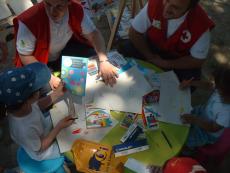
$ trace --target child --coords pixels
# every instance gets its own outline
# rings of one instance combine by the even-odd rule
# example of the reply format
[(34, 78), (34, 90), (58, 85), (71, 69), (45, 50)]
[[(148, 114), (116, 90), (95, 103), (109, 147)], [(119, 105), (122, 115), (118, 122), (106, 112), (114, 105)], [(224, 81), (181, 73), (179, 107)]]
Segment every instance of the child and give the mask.
[(211, 88), (214, 90), (206, 105), (204, 106), (195, 107), (191, 114), (185, 114), (181, 116), (183, 122), (191, 124), (191, 126), (187, 143), (187, 147), (191, 149), (208, 144), (211, 144), (216, 142), (223, 132), (225, 128), (230, 128), (230, 62), (225, 64), (220, 65), (213, 71), (214, 84), (209, 82), (199, 81), (183, 81), (180, 86), (182, 88), (190, 86), (201, 87), (210, 89)]
[(39, 99), (39, 89), (49, 82), (51, 74), (47, 66), (41, 63), (36, 62), (20, 68), (16, 68), (8, 70), (0, 74), (0, 102), (5, 104), (9, 121), (10, 133), (13, 140), (24, 149), (31, 158), (39, 161), (49, 159), (58, 158), (60, 155), (58, 147), (56, 142), (54, 141), (58, 133), (64, 128), (72, 124), (73, 120), (70, 115), (62, 119), (52, 130), (52, 124), (49, 117), (44, 117), (41, 111), (45, 109), (58, 99), (60, 97), (64, 95), (64, 87), (62, 82), (55, 91), (48, 96)]

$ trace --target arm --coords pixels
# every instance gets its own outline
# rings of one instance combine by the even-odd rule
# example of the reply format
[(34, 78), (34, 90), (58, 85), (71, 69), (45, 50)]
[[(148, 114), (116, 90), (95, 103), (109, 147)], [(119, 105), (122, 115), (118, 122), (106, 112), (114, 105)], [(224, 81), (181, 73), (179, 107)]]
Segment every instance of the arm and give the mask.
[(100, 69), (99, 75), (104, 79), (105, 83), (106, 84), (110, 84), (111, 86), (115, 84), (116, 82), (117, 74), (116, 70), (113, 65), (108, 62), (108, 60), (105, 49), (105, 45), (104, 40), (100, 32), (97, 29), (92, 32), (88, 34), (85, 34), (85, 36), (93, 46), (95, 50), (97, 53), (99, 59), (100, 65), (99, 69)]
[(51, 131), (48, 135), (41, 139), (41, 146), (40, 151), (43, 151), (47, 149), (53, 142), (57, 135), (62, 129), (67, 127), (72, 124), (74, 120), (73, 121), (72, 116), (68, 116), (66, 117), (60, 121), (58, 123)]
[(147, 43), (145, 37), (144, 39), (144, 34), (140, 33), (138, 33), (135, 29), (131, 27), (129, 31), (129, 37), (132, 42), (137, 50), (142, 54), (143, 54), (145, 59), (150, 62), (158, 66), (159, 67), (166, 69), (186, 69), (197, 68), (201, 68), (202, 64), (203, 64), (204, 60), (197, 59), (192, 57), (193, 56), (188, 56), (172, 60), (168, 60), (162, 59), (159, 55), (155, 54), (153, 54)]
[[(38, 62), (38, 61), (33, 55), (32, 57), (32, 52), (31, 55), (23, 55), (19, 54), (21, 60), (23, 65), (32, 64), (30, 63)], [(57, 88), (61, 80), (59, 80), (61, 79), (57, 77), (52, 74), (51, 73), (51, 78), (49, 82), (50, 85), (52, 89), (53, 90)]]
[(161, 63), (159, 63), (159, 65), (160, 67), (170, 69), (186, 69), (201, 68), (203, 63), (204, 63), (205, 60), (203, 60), (197, 59), (191, 56), (187, 56), (179, 58), (178, 58), (174, 60), (163, 60), (163, 58)]
[(167, 69), (184, 69), (201, 68), (207, 56), (210, 44), (210, 32), (208, 29), (207, 31), (203, 33), (200, 37), (193, 45), (190, 49), (190, 55), (171, 60), (165, 60), (158, 57), (159, 58), (152, 59), (152, 63), (153, 63), (160, 67)]
[(39, 62), (38, 61), (32, 54), (31, 52), (31, 55), (25, 55), (19, 54), (21, 61), (23, 65), (27, 65), (35, 62)]
[(54, 91), (49, 95), (40, 99), (38, 102), (38, 105), (41, 110), (45, 110), (47, 107), (51, 106), (52, 102), (53, 103), (59, 98), (64, 95), (65, 90), (66, 91), (64, 87), (64, 83), (60, 82), (60, 83), (57, 89)]
[(137, 50), (144, 56), (143, 58), (148, 61), (149, 61), (153, 58), (158, 56), (157, 54), (153, 54), (153, 53), (149, 47), (147, 42), (146, 41), (146, 40), (143, 33), (140, 33), (137, 31), (131, 26), (129, 30), (129, 38)]
[(196, 125), (201, 128), (208, 132), (216, 132), (222, 129), (223, 129), (223, 127), (219, 125), (215, 122), (213, 121), (209, 121), (195, 115), (187, 114), (185, 114), (181, 116), (181, 118), (183, 122), (183, 123), (187, 123)]
[(197, 80), (193, 80), (193, 78), (189, 79), (191, 80), (184, 80), (181, 82), (179, 87), (182, 89), (183, 89), (187, 88), (191, 86), (206, 90), (214, 90), (215, 88), (215, 86), (213, 82), (211, 81)]
[[(32, 55), (34, 50), (35, 50), (36, 40), (36, 39), (29, 29), (28, 29), (26, 25), (19, 21), (19, 26), (16, 43), (16, 47), (23, 65), (26, 65), (31, 63), (38, 62), (38, 60)], [(51, 88), (53, 89), (57, 88), (58, 84), (59, 84), (60, 80), (59, 78), (52, 75), (49, 83), (50, 83)]]

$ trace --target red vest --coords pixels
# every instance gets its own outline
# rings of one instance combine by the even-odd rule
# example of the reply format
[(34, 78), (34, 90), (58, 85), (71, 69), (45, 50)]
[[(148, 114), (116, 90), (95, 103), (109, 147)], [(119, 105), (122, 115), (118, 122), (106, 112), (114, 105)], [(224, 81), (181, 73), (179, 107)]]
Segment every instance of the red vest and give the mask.
[[(46, 13), (44, 1), (35, 5), (18, 16), (14, 19), (15, 36), (16, 34), (17, 36), (18, 26), (18, 22), (19, 20), (25, 24), (35, 37), (36, 38), (36, 42), (35, 49), (32, 55), (40, 62), (47, 64), (48, 60), (49, 53), (50, 35), (50, 30), (49, 19)], [(81, 23), (81, 22), (83, 18), (83, 9), (81, 5), (77, 3), (73, 0), (69, 1), (71, 2), (69, 6), (68, 5), (69, 15), (69, 25), (73, 32), (74, 37), (80, 42), (82, 43), (89, 44), (87, 40), (82, 36)], [(15, 63), (16, 67), (19, 67), (23, 65), (20, 59), (19, 54), (16, 48), (16, 55), (14, 63)]]
[(198, 5), (189, 11), (184, 21), (175, 32), (174, 34), (167, 38), (167, 20), (163, 16), (163, 0), (148, 0), (148, 15), (152, 25), (147, 31), (147, 35), (151, 43), (159, 49), (162, 53), (167, 55), (171, 57), (180, 57), (190, 55), (190, 49), (193, 45), (200, 37), (205, 31), (210, 30), (214, 27), (214, 23), (207, 15), (200, 5)]

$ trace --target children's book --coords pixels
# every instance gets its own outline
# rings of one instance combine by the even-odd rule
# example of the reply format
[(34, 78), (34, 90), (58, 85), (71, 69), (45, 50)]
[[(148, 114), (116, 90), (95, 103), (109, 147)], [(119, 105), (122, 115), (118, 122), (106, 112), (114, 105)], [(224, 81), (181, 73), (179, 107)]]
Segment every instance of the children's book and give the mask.
[(109, 62), (119, 69), (123, 67), (123, 66), (127, 64), (127, 60), (125, 60), (125, 59), (121, 54), (116, 51), (110, 51), (108, 54), (108, 56)]
[(108, 110), (100, 108), (96, 108), (88, 105), (86, 105), (86, 127), (89, 128), (107, 127), (108, 127), (112, 125), (112, 124), (111, 115), (110, 117), (110, 112)]
[[(119, 73), (124, 71), (128, 69), (126, 68), (131, 68), (132, 65), (130, 63), (128, 66), (128, 61), (119, 53), (116, 51), (111, 51), (107, 54), (108, 60), (113, 66), (117, 68), (118, 72)], [(88, 73), (91, 77), (92, 76), (98, 73), (98, 60), (96, 56), (94, 56), (90, 58), (88, 64)]]
[(121, 122), (120, 125), (125, 128), (129, 128), (130, 125), (133, 124), (136, 119), (138, 115), (137, 113), (125, 112), (124, 113), (123, 117), (124, 115), (124, 117)]
[(85, 90), (87, 73), (87, 69), (88, 59), (86, 58), (80, 57), (66, 56), (62, 56), (61, 75), (61, 77), (65, 84), (65, 87), (73, 94), (80, 96), (85, 96)]
[(158, 121), (157, 121), (159, 102), (160, 94), (160, 90), (156, 89), (147, 94), (148, 95), (143, 96), (143, 106), (142, 115), (143, 121), (147, 129), (158, 129), (159, 125)]
[(108, 145), (96, 143), (94, 142), (81, 139), (79, 139), (75, 141), (73, 145), (72, 150), (77, 171), (91, 173), (104, 173), (109, 172), (109, 168), (111, 161), (111, 157), (112, 147)]
[(121, 144), (115, 145), (114, 144), (113, 149), (115, 156), (116, 157), (127, 155), (142, 151), (147, 150), (149, 149), (149, 145), (147, 139), (145, 135), (145, 133), (140, 133), (142, 134), (139, 134), (136, 140), (127, 141), (127, 142)]

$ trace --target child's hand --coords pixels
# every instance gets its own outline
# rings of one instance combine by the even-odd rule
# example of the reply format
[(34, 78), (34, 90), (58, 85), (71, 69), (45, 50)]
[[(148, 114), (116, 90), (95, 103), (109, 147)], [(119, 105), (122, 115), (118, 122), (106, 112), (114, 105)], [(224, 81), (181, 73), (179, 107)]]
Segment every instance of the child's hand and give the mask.
[(66, 91), (65, 85), (64, 82), (61, 81), (58, 86), (54, 92), (60, 97), (63, 96)]
[(61, 81), (61, 79), (60, 78), (55, 76), (52, 74), (51, 73), (51, 78), (49, 82), (50, 86), (52, 89), (52, 90), (56, 90), (59, 85)]
[(184, 80), (180, 83), (179, 88), (181, 89), (185, 89), (191, 86), (192, 86), (192, 82), (194, 78), (192, 76), (192, 78), (188, 80)]
[(74, 121), (75, 120), (71, 117), (73, 116), (68, 116), (64, 118), (58, 122), (57, 126), (61, 129), (65, 128), (71, 125)]
[(182, 116), (181, 114), (181, 119), (183, 123), (187, 124), (191, 124), (195, 122), (196, 118), (197, 117), (191, 114), (183, 114)]

